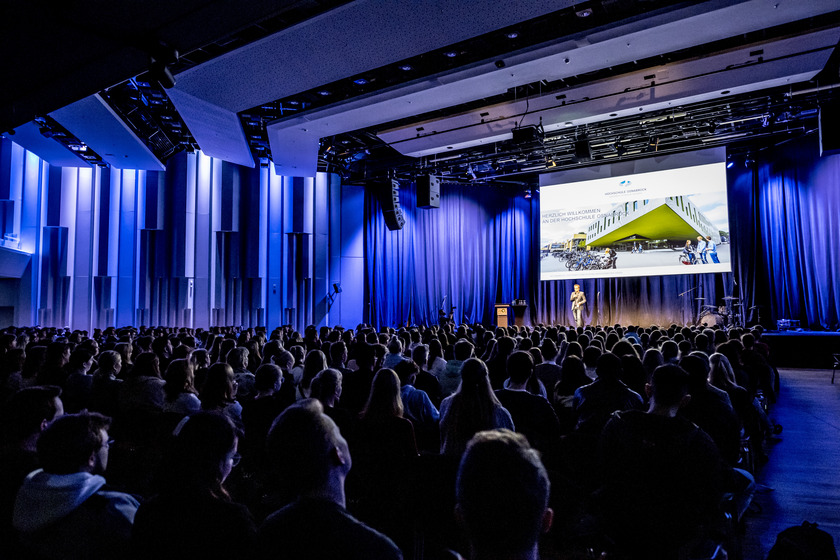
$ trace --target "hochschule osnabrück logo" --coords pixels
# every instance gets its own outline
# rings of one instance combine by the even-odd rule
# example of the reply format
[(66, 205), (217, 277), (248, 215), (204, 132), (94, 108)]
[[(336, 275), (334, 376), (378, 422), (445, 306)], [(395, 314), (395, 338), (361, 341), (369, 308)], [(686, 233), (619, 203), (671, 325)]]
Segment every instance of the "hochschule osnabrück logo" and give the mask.
[(631, 186), (632, 182), (629, 180), (625, 180), (627, 179), (620, 181), (619, 186), (622, 188), (626, 188), (630, 186)]

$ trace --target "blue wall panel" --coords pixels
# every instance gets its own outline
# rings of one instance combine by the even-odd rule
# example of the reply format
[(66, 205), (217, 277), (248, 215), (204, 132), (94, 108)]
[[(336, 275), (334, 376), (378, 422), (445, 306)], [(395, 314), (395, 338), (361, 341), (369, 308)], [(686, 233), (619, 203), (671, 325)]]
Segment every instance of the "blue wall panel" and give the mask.
[[(86, 169), (54, 167), (6, 139), (0, 147), (0, 200), (8, 211), (3, 232), (33, 259), (20, 281), (25, 282), (14, 315), (17, 321), (84, 329), (136, 323), (204, 327), (217, 323), (274, 327), (291, 321), (298, 330), (312, 324), (356, 324), (361, 318), (363, 268), (357, 261), (363, 258), (361, 222), (363, 191), (360, 187), (341, 187), (339, 177), (323, 175), (310, 179), (277, 176), (267, 168), (245, 169), (199, 154), (176, 154), (163, 172), (93, 168)], [(342, 284), (343, 292), (331, 307), (326, 299), (336, 281)], [(353, 212), (353, 219), (342, 221), (342, 212)]]

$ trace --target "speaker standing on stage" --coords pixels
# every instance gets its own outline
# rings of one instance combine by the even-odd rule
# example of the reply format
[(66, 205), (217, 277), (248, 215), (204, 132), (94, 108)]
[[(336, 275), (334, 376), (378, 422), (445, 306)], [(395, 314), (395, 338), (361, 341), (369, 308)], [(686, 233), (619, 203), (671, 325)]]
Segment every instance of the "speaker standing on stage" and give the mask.
[(576, 326), (579, 327), (583, 327), (583, 306), (586, 302), (586, 298), (584, 292), (580, 290), (580, 284), (574, 284), (574, 290), (571, 294), (570, 298)]

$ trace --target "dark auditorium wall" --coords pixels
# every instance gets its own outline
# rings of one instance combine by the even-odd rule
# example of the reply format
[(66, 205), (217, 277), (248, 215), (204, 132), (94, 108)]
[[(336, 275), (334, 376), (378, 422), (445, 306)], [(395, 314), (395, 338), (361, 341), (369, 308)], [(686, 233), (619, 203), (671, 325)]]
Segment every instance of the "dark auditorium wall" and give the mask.
[[(361, 233), (362, 188), (341, 186), (336, 175), (319, 174), (315, 180), (277, 176), (268, 168), (244, 168), (195, 153), (174, 156), (164, 172), (90, 168), (55, 168), (5, 138), (0, 148), (0, 200), (3, 210), (0, 270), (5, 294), (0, 302), (0, 319), (8, 319), (11, 304), (15, 323), (66, 326), (80, 329), (129, 324), (150, 324), (174, 326), (316, 324), (357, 324), (362, 317), (361, 284), (363, 251)], [(327, 296), (333, 283), (343, 283), (345, 291), (331, 304)], [(13, 290), (28, 297), (13, 298), (7, 294)]]

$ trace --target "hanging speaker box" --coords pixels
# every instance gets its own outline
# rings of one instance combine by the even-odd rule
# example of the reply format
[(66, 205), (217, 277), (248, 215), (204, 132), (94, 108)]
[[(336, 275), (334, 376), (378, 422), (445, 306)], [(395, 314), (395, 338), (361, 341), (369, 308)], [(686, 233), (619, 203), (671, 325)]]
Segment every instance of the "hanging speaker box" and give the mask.
[(840, 103), (832, 103), (820, 106), (819, 113), (819, 128), (820, 156), (840, 154), (840, 120)]
[(417, 207), (428, 209), (435, 208), (440, 208), (440, 178), (430, 175), (416, 177)]
[(401, 230), (405, 224), (405, 217), (399, 201), (399, 185), (398, 181), (393, 179), (375, 183), (374, 187), (379, 194), (385, 223), (389, 230)]

